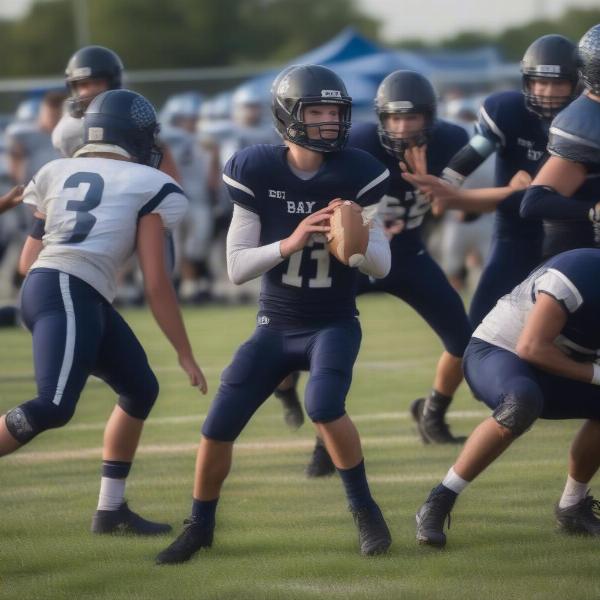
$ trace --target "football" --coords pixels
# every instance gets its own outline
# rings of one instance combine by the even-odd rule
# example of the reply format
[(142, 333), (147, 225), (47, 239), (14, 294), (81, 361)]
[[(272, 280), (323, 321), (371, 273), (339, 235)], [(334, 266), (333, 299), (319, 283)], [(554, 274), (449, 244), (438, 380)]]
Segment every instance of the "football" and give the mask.
[(335, 208), (330, 220), (330, 231), (327, 238), (328, 251), (343, 264), (353, 267), (359, 266), (364, 259), (369, 239), (369, 224), (363, 222), (362, 207), (354, 202), (346, 200), (342, 204)]

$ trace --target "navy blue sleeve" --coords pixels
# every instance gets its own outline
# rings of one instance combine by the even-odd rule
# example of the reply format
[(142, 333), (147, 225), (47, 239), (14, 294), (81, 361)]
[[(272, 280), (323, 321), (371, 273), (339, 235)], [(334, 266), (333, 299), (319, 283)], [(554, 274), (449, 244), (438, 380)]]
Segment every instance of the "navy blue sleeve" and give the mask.
[(390, 181), (390, 172), (384, 165), (370, 155), (366, 155), (361, 162), (361, 179), (359, 185), (361, 185), (356, 194), (355, 201), (363, 207), (378, 203), (383, 196), (387, 193)]
[(505, 147), (509, 138), (512, 134), (511, 129), (511, 122), (514, 122), (514, 117), (515, 113), (520, 107), (518, 103), (521, 99), (521, 94), (516, 92), (501, 92), (490, 95), (484, 102), (480, 110), (479, 121), (477, 127), (478, 132), (499, 147)]
[(508, 195), (503, 201), (499, 203), (496, 210), (506, 215), (516, 216), (519, 217), (521, 204), (526, 190), (521, 190)]
[(528, 187), (520, 207), (520, 216), (524, 218), (565, 220), (588, 220), (589, 209), (595, 205), (595, 200), (576, 200), (563, 196), (551, 188), (539, 185)]
[(233, 155), (225, 165), (223, 173), (223, 179), (227, 187), (230, 196), (233, 202), (252, 212), (258, 213), (259, 209), (255, 190), (256, 186), (254, 181), (252, 168), (250, 148), (246, 148)]

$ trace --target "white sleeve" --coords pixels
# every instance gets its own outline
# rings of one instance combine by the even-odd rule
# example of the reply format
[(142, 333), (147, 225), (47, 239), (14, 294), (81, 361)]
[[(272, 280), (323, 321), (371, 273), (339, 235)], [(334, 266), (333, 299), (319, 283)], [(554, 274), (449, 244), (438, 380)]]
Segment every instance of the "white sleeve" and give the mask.
[(391, 266), (391, 254), (389, 241), (385, 235), (383, 221), (379, 213), (379, 203), (363, 208), (363, 217), (365, 221), (370, 223), (369, 238), (365, 259), (358, 267), (361, 272), (378, 279), (384, 278), (389, 273)]
[(280, 241), (259, 247), (261, 229), (260, 218), (257, 214), (242, 207), (235, 203), (233, 213), (227, 236), (227, 264), (228, 276), (234, 284), (239, 285), (259, 276), (281, 263), (284, 259), (280, 255)]
[(536, 297), (541, 291), (551, 296), (566, 308), (567, 312), (572, 313), (576, 311), (583, 303), (583, 299), (580, 293), (573, 283), (561, 272), (555, 269), (550, 268), (535, 281), (534, 288)]
[(45, 210), (42, 205), (42, 198), (40, 192), (38, 188), (38, 183), (40, 175), (39, 172), (36, 176), (31, 179), (29, 183), (26, 187), (23, 193), (23, 198), (22, 203), (30, 205), (38, 211), (45, 214)]

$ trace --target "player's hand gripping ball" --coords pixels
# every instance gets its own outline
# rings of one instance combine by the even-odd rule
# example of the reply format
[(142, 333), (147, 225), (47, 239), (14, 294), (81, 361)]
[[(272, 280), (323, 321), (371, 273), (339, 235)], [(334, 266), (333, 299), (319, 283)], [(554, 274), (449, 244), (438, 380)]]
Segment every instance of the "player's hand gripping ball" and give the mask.
[(363, 222), (362, 207), (354, 202), (346, 200), (335, 208), (330, 219), (330, 231), (327, 237), (327, 245), (329, 252), (342, 263), (351, 267), (358, 267), (364, 261), (369, 239), (369, 224)]

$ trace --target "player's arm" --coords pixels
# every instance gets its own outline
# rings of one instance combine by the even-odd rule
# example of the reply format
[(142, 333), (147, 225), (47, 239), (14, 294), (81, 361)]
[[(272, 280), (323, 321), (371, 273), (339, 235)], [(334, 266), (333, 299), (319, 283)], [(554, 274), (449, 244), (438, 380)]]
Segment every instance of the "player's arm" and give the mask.
[(190, 382), (193, 386), (198, 386), (202, 393), (207, 393), (207, 383), (202, 371), (195, 360), (179, 307), (175, 291), (165, 265), (164, 232), (162, 219), (160, 215), (150, 213), (139, 219), (136, 244), (139, 261), (143, 273), (145, 293), (152, 312), (159, 326), (177, 353), (180, 365), (189, 376)]
[(526, 193), (521, 204), (520, 214), (524, 217), (535, 218), (585, 220), (595, 203), (592, 199), (588, 202), (576, 201), (571, 198), (586, 180), (587, 170), (583, 164), (567, 160), (558, 156), (550, 156), (538, 173)]
[(463, 189), (444, 180), (428, 174), (420, 175), (404, 172), (401, 176), (431, 199), (433, 214), (437, 216), (449, 209), (463, 210), (467, 212), (480, 213), (493, 212), (498, 206), (502, 202), (514, 193), (525, 189), (531, 181), (531, 177), (524, 171), (518, 171), (507, 186), (472, 189)]
[(358, 267), (361, 272), (375, 278), (385, 278), (391, 269), (391, 252), (388, 238), (385, 231), (383, 220), (379, 212), (379, 203), (365, 207), (363, 210), (363, 220), (370, 224), (369, 235), (369, 239), (364, 261)]
[(19, 185), (14, 187), (8, 192), (4, 195), (0, 197), (0, 214), (7, 211), (16, 206), (22, 201), (23, 197), (23, 193), (24, 187), (21, 185)]
[(42, 239), (44, 234), (45, 220), (45, 214), (35, 210), (32, 224), (28, 235), (25, 241), (20, 257), (18, 267), (18, 271), (22, 276), (26, 275), (29, 270), (38, 257), (43, 247)]
[(488, 136), (477, 133), (471, 138), (469, 142), (454, 155), (442, 173), (442, 179), (453, 185), (458, 186), (462, 185), (466, 177), (470, 175), (492, 154), (497, 150), (499, 143), (492, 134)]
[(600, 385), (600, 366), (589, 363), (576, 362), (570, 358), (557, 347), (554, 342), (566, 323), (568, 315), (564, 306), (553, 297), (541, 291), (537, 296), (536, 302), (528, 317), (523, 330), (517, 343), (516, 350), (519, 357), (545, 371), (572, 379), (588, 383), (592, 382)]
[(244, 208), (238, 204), (234, 204), (234, 210), (227, 237), (227, 266), (229, 278), (234, 284), (239, 285), (262, 275), (305, 246), (313, 233), (325, 233), (329, 232), (328, 220), (336, 204), (332, 203), (327, 207), (310, 215), (301, 221), (292, 234), (287, 238), (265, 245), (260, 245), (261, 224), (259, 216), (252, 211)]

